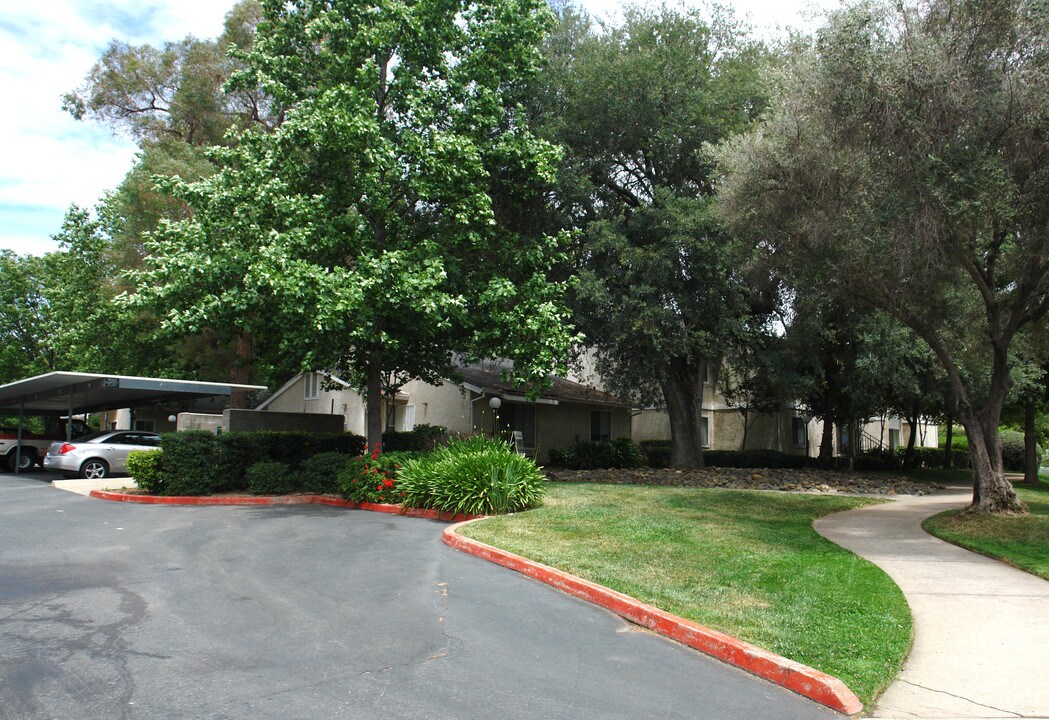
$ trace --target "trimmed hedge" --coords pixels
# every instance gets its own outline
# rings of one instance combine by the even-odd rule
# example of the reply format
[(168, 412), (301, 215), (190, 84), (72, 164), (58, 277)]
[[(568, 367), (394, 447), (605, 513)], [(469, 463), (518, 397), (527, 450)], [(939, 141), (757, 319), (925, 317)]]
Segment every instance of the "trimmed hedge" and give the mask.
[(206, 495), (223, 488), (223, 478), (220, 473), (219, 452), (216, 436), (207, 431), (195, 430), (164, 434), (161, 438), (161, 446), (164, 456), (159, 487), (160, 494), (182, 496)]
[(354, 461), (354, 456), (336, 451), (327, 451), (315, 455), (305, 460), (301, 465), (299, 485), (304, 492), (315, 494), (339, 494), (339, 475)]
[(645, 464), (653, 468), (665, 468), (670, 467), (672, 453), (670, 440), (648, 440), (638, 443), (645, 459)]
[(639, 445), (628, 438), (620, 438), (613, 441), (590, 442), (578, 441), (570, 447), (551, 449), (549, 453), (549, 465), (571, 469), (626, 468), (636, 467), (643, 464), (644, 455)]
[(254, 495), (275, 495), (286, 494), (296, 490), (296, 481), (288, 464), (276, 461), (263, 461), (251, 465), (245, 472), (249, 492)]
[(399, 452), (403, 451), (426, 452), (433, 449), (447, 440), (447, 431), (445, 427), (425, 424), (420, 424), (410, 431), (387, 431), (382, 434), (383, 452)]
[[(278, 462), (287, 465), (290, 472), (297, 474), (305, 461), (318, 454), (332, 452), (353, 456), (363, 453), (366, 441), (362, 437), (347, 433), (276, 432), (270, 431), (229, 433), (218, 435), (205, 431), (183, 431), (161, 435), (161, 442), (164, 458), (158, 492), (165, 495), (202, 495), (226, 491), (247, 491), (251, 489), (246, 470), (259, 462)], [(297, 486), (299, 481), (292, 479), (292, 487)]]
[[(905, 455), (905, 448), (901, 447), (891, 451), (887, 449), (875, 449), (861, 453), (857, 457), (854, 466), (856, 470), (864, 471), (875, 470), (897, 470), (902, 469)], [(939, 469), (944, 468), (945, 448), (914, 447), (911, 466), (915, 469)], [(970, 467), (970, 458), (967, 449), (952, 449), (952, 468), (963, 469)]]
[[(712, 450), (703, 450), (704, 463), (708, 467), (755, 468), (784, 468), (795, 469), (805, 467), (809, 461), (808, 456), (791, 454), (767, 449), (751, 449), (744, 451)], [(649, 467), (658, 468), (670, 467), (671, 457), (671, 441), (641, 441), (639, 445), (645, 456)]]
[(164, 454), (161, 450), (136, 450), (129, 453), (126, 463), (126, 468), (129, 474), (135, 479), (137, 487), (150, 494), (159, 494), (162, 481), (161, 473), (163, 464)]

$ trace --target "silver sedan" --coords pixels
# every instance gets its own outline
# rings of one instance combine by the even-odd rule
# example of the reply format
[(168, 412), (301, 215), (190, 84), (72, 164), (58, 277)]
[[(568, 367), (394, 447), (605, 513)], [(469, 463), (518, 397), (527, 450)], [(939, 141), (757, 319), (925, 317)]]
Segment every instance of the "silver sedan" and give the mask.
[(135, 450), (157, 450), (159, 446), (159, 435), (151, 432), (116, 430), (96, 433), (77, 438), (69, 442), (60, 441), (52, 443), (43, 461), (44, 468), (61, 472), (68, 477), (79, 477), (89, 479), (101, 479), (111, 475), (125, 473), (128, 454)]

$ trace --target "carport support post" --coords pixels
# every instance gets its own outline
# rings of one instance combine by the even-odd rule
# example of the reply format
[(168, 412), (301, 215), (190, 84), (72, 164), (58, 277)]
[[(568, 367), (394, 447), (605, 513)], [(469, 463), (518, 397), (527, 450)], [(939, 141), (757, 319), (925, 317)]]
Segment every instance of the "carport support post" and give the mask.
[(19, 408), (19, 416), (17, 436), (16, 457), (15, 473), (20, 474), (22, 450), (23, 428), (24, 416), (24, 400), (21, 400)]
[(66, 441), (71, 443), (72, 437), (73, 402), (73, 393), (71, 392), (69, 397), (67, 418), (66, 425)]

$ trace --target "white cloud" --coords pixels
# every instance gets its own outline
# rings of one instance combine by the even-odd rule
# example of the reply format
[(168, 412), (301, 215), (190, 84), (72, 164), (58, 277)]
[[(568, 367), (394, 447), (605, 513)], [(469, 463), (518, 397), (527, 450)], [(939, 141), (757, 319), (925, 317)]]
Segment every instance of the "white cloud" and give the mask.
[[(92, 207), (104, 192), (115, 187), (131, 167), (135, 147), (129, 138), (114, 137), (110, 128), (75, 121), (61, 110), (61, 95), (79, 86), (94, 62), (112, 39), (159, 45), (191, 34), (207, 39), (221, 33), (223, 19), (235, 0), (34, 0), (30, 2), (8, 2), (0, 19), (0, 39), (5, 51), (0, 57), (0, 85), (14, 102), (0, 118), (4, 162), (0, 166), (0, 246), (25, 251), (49, 247), (48, 236), (59, 229), (63, 213), (70, 203)], [(839, 4), (839, 0), (734, 0), (733, 4), (741, 14), (749, 13), (756, 28), (767, 30), (775, 26), (805, 25), (804, 9), (825, 9)], [(582, 0), (592, 14), (614, 15), (621, 3), (614, 0)]]
[[(112, 39), (159, 45), (193, 34), (199, 37), (215, 37), (220, 34), (224, 17), (235, 0), (164, 0), (38, 0), (34, 2), (8, 3), (0, 20), (0, 35), (5, 51), (0, 59), (0, 82), (7, 98), (17, 98), (17, 103), (0, 116), (0, 138), (4, 139), (4, 161), (0, 168), (0, 247), (23, 252), (41, 252), (54, 248), (47, 236), (58, 231), (65, 210), (71, 202), (89, 207), (120, 182), (132, 164), (135, 147), (128, 137), (115, 137), (111, 129), (88, 122), (78, 122), (61, 110), (61, 95), (79, 86), (94, 62)], [(26, 225), (31, 217), (36, 225)]]

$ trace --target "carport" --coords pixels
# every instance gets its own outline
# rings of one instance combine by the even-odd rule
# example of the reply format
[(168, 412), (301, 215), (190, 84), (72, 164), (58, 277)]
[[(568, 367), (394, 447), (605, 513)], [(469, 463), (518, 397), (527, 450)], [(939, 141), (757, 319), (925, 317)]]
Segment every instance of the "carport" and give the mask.
[[(235, 391), (261, 391), (265, 386), (100, 374), (65, 372), (52, 372), (0, 386), (0, 414), (18, 414), (16, 473), (21, 462), (24, 419), (26, 415), (72, 417), (77, 414), (139, 407), (170, 401), (229, 396)], [(71, 439), (72, 422), (66, 422), (67, 441)]]

